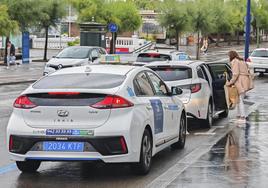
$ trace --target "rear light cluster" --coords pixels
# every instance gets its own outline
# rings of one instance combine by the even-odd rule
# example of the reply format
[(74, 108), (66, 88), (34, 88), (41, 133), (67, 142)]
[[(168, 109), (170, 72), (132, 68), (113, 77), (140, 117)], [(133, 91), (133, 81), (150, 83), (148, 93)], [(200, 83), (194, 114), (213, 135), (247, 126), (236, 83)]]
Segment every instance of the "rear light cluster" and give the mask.
[(107, 96), (101, 101), (95, 104), (91, 105), (91, 107), (99, 109), (106, 109), (119, 108), (123, 108), (132, 107), (133, 105), (134, 104), (125, 99), (119, 96), (113, 96), (109, 95)]
[(15, 101), (13, 105), (15, 108), (30, 109), (36, 107), (36, 106), (27, 96), (23, 95), (19, 97), (15, 100)]
[(190, 86), (191, 92), (191, 93), (195, 93), (201, 90), (201, 85), (199, 82), (198, 84), (194, 84)]
[[(119, 96), (109, 95), (107, 95), (104, 99), (99, 102), (96, 103), (91, 105), (90, 106), (97, 109), (106, 109), (119, 108), (123, 108), (132, 107), (134, 104), (123, 98)], [(38, 106), (28, 98), (26, 95), (22, 95), (16, 99), (13, 105), (16, 108), (26, 109), (30, 109)], [(79, 93), (73, 92), (52, 92), (47, 94), (51, 95), (79, 95)]]

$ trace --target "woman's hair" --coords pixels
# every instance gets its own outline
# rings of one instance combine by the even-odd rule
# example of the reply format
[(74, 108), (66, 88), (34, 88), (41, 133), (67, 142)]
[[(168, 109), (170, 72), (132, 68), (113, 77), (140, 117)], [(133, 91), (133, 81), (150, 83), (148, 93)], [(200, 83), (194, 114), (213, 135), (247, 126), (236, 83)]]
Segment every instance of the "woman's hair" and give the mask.
[(233, 59), (237, 58), (236, 59), (240, 60), (244, 60), (244, 59), (240, 57), (236, 51), (229, 51), (228, 54), (230, 61), (230, 63)]

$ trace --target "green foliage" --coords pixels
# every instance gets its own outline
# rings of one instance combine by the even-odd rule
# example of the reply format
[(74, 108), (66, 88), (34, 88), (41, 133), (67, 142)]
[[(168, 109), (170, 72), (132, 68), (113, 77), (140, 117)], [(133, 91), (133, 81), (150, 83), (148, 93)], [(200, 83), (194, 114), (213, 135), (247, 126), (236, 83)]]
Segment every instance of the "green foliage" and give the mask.
[(64, 1), (62, 0), (45, 0), (47, 1), (40, 0), (40, 2), (39, 7), (41, 8), (41, 12), (39, 15), (39, 22), (42, 27), (45, 27), (56, 26), (56, 23), (59, 23), (61, 18), (66, 15), (66, 11)]
[(82, 22), (91, 22), (94, 17), (94, 21), (105, 24), (112, 23), (110, 22), (116, 23), (119, 27), (119, 32), (134, 31), (140, 27), (141, 23), (141, 18), (137, 9), (135, 5), (131, 2), (127, 1), (128, 2), (120, 1), (113, 1), (93, 0), (71, 0), (73, 5), (79, 13), (79, 21)]
[(80, 40), (78, 39), (74, 40), (76, 41), (72, 41), (67, 43), (69, 47), (70, 46), (75, 46), (80, 44)]
[(41, 12), (40, 7), (40, 1), (42, 0), (6, 0), (6, 3), (8, 7), (8, 12), (10, 16), (10, 18), (17, 21), (21, 30), (24, 31), (33, 26), (37, 24), (39, 20), (39, 16)]
[(10, 19), (9, 15), (8, 14), (8, 9), (6, 5), (0, 5), (0, 14), (1, 12), (0, 17), (0, 36), (9, 36), (10, 33), (16, 31), (17, 26), (17, 22)]
[(158, 10), (161, 4), (161, 1), (159, 0), (128, 0), (128, 2), (132, 2), (133, 3), (141, 10)]

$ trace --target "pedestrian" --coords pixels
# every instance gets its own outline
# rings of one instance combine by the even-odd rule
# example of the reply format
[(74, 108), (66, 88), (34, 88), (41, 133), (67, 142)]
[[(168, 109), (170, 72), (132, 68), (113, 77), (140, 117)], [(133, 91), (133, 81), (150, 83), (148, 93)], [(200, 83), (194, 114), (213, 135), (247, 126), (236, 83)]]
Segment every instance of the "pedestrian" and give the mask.
[(227, 87), (228, 86), (235, 86), (237, 90), (239, 97), (238, 95), (237, 115), (238, 123), (242, 124), (246, 123), (246, 117), (244, 103), (244, 99), (246, 92), (253, 88), (252, 84), (251, 75), (249, 72), (249, 69), (247, 63), (245, 63), (244, 59), (240, 57), (236, 51), (230, 51), (228, 54), (232, 70), (232, 76), (231, 80), (226, 82)]
[(208, 39), (205, 37), (204, 36), (203, 43), (201, 48), (201, 52), (202, 51), (204, 55), (207, 55), (208, 47)]
[(9, 68), (10, 64), (15, 64), (16, 57), (15, 56), (15, 48), (14, 44), (12, 44), (9, 40), (7, 43), (7, 69)]

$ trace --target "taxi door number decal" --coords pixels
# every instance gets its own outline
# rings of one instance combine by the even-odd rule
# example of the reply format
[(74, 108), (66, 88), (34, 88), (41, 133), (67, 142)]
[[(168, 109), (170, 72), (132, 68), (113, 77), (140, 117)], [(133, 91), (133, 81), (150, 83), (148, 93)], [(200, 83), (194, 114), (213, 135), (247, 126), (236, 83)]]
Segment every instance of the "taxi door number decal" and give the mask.
[(164, 116), (163, 111), (162, 102), (159, 100), (150, 100), (151, 105), (153, 109), (154, 117), (154, 127), (155, 131), (154, 129), (155, 134), (163, 132), (163, 117), (164, 119), (163, 114)]

